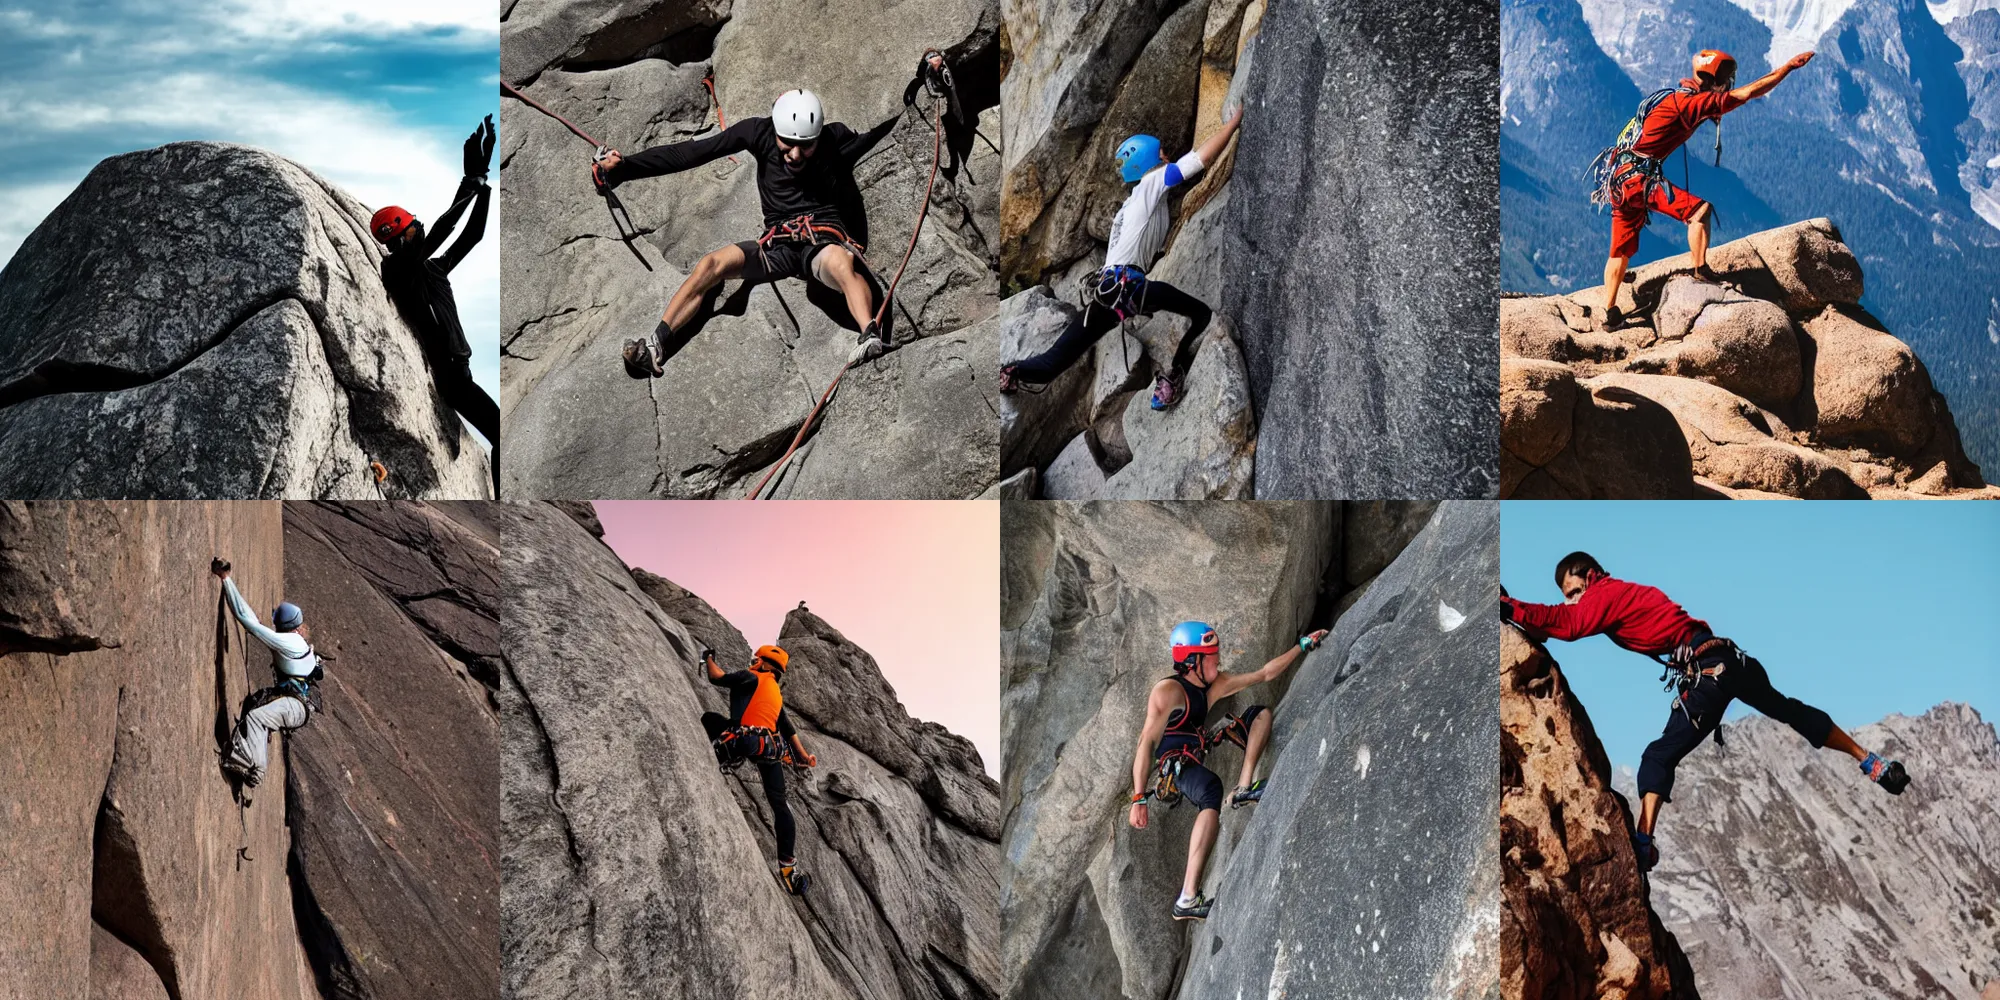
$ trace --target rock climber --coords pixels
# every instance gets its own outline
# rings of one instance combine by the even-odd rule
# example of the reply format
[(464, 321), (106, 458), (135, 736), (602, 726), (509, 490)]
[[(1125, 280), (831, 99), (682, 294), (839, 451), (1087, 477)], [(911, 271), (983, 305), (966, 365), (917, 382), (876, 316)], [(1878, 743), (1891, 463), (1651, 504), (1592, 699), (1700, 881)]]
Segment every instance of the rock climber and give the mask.
[[(852, 361), (871, 360), (889, 349), (888, 339), (877, 319), (877, 286), (842, 213), (841, 205), (861, 206), (854, 174), (858, 161), (894, 129), (901, 112), (862, 134), (839, 122), (827, 122), (820, 98), (810, 90), (793, 89), (777, 97), (769, 117), (743, 119), (711, 137), (651, 148), (627, 157), (606, 148), (592, 164), (592, 181), (606, 191), (628, 181), (683, 172), (737, 152), (754, 156), (765, 233), (761, 237), (721, 247), (701, 257), (669, 301), (652, 338), (627, 341), (623, 353), (628, 374), (636, 378), (660, 377), (666, 362), (692, 338), (693, 331), (677, 336), (694, 318), (709, 292), (724, 281), (741, 277), (750, 286), (789, 278), (810, 279), (841, 295), (859, 334)], [(904, 95), (904, 106), (913, 105), (918, 88), (945, 70), (942, 54), (926, 53)]]
[(272, 627), (263, 626), (230, 578), (230, 563), (216, 558), (210, 571), (220, 579), (230, 610), (246, 631), (269, 648), (276, 683), (247, 695), (232, 733), (230, 751), (222, 757), (224, 771), (251, 789), (258, 785), (267, 769), (269, 736), (273, 731), (290, 732), (306, 725), (312, 713), (312, 687), (323, 678), (320, 661), (305, 633), (301, 608), (289, 602), (282, 602), (272, 611)]
[(1607, 332), (1618, 328), (1625, 318), (1615, 302), (1641, 234), (1656, 210), (1686, 223), (1692, 274), (1705, 281), (1720, 280), (1706, 262), (1713, 213), (1711, 204), (1665, 180), (1665, 159), (1692, 137), (1702, 123), (1713, 120), (1719, 129), (1721, 116), (1772, 90), (1792, 72), (1805, 66), (1815, 55), (1808, 50), (1744, 87), (1734, 87), (1737, 62), (1726, 52), (1705, 48), (1692, 58), (1693, 77), (1647, 97), (1621, 134), (1619, 143), (1600, 152), (1592, 166), (1597, 182), (1591, 201), (1612, 208), (1611, 248), (1604, 273), (1604, 310), (1599, 327)]
[[(495, 143), (495, 131), (490, 114), (463, 144), (463, 175), (451, 206), (439, 216), (431, 232), (402, 207), (390, 206), (375, 212), (370, 224), (373, 235), (389, 250), (381, 265), (381, 276), (387, 292), (405, 321), (416, 331), (431, 368), (434, 383), (442, 399), (485, 437), (491, 449), (496, 497), (498, 489), (499, 412), (493, 398), (474, 381), (469, 363), (472, 353), (459, 319), (449, 274), (482, 238), (492, 195), (486, 178)], [(469, 204), (472, 209), (464, 233), (441, 255), (433, 256), (451, 233)]]
[(1158, 795), (1173, 803), (1183, 796), (1199, 809), (1190, 837), (1183, 887), (1171, 910), (1175, 920), (1205, 920), (1213, 901), (1200, 892), (1202, 869), (1216, 839), (1223, 796), (1220, 778), (1202, 763), (1207, 749), (1227, 739), (1243, 747), (1244, 753), (1236, 786), (1228, 797), (1232, 809), (1261, 800), (1266, 782), (1253, 776), (1272, 729), (1267, 707), (1255, 704), (1212, 731), (1203, 729), (1211, 705), (1254, 685), (1277, 679), (1304, 653), (1316, 648), (1327, 633), (1322, 629), (1300, 639), (1296, 645), (1250, 674), (1230, 674), (1219, 671), (1219, 638), (1213, 627), (1200, 621), (1178, 623), (1170, 637), (1175, 674), (1153, 685), (1133, 762), (1133, 786), (1128, 822), (1135, 830), (1148, 828), (1148, 803)]
[(1199, 300), (1165, 282), (1148, 278), (1145, 273), (1162, 251), (1172, 221), (1167, 202), (1168, 192), (1195, 179), (1207, 164), (1215, 162), (1240, 123), (1241, 110), (1229, 112), (1220, 131), (1171, 164), (1163, 161), (1159, 139), (1149, 135), (1134, 135), (1121, 144), (1114, 157), (1124, 181), (1135, 185), (1112, 220), (1103, 267), (1084, 276), (1083, 310), (1048, 349), (1035, 356), (1005, 364), (1000, 375), (1000, 392), (1010, 394), (1024, 386), (1052, 383), (1103, 335), (1130, 317), (1165, 311), (1185, 317), (1190, 325), (1180, 340), (1168, 371), (1157, 375), (1150, 404), (1155, 411), (1170, 408), (1179, 400), (1201, 336), (1211, 319), (1211, 309)]
[(1503, 614), (1539, 642), (1550, 638), (1571, 641), (1602, 633), (1622, 648), (1661, 660), (1677, 692), (1663, 733), (1644, 750), (1636, 781), (1642, 802), (1633, 845), (1642, 871), (1650, 870), (1660, 858), (1653, 834), (1661, 805), (1671, 800), (1675, 767), (1709, 735), (1716, 732), (1730, 703), (1737, 700), (1791, 727), (1814, 747), (1844, 752), (1859, 762), (1863, 773), (1890, 794), (1900, 794), (1910, 781), (1903, 765), (1862, 748), (1823, 711), (1777, 692), (1761, 664), (1727, 639), (1714, 636), (1707, 622), (1693, 618), (1658, 589), (1610, 577), (1590, 554), (1575, 551), (1558, 562), (1554, 576), (1566, 602), (1557, 606), (1520, 602), (1502, 593)]
[(700, 717), (719, 761), (726, 769), (748, 760), (757, 767), (772, 814), (778, 857), (778, 879), (788, 893), (803, 896), (811, 877), (800, 869), (795, 854), (795, 821), (787, 803), (785, 777), (786, 758), (812, 768), (818, 761), (805, 748), (783, 708), (782, 682), (788, 665), (788, 652), (775, 645), (760, 646), (746, 670), (723, 671), (712, 648), (700, 654), (710, 683), (729, 690), (731, 703), (728, 717), (710, 711)]

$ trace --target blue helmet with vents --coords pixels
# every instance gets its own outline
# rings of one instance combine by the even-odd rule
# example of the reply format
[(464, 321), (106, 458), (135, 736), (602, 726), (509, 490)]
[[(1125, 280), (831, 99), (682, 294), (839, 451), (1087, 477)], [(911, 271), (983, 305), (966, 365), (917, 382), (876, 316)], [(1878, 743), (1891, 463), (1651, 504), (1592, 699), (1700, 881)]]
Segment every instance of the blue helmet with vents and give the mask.
[(1198, 653), (1212, 655), (1219, 653), (1219, 638), (1213, 627), (1207, 623), (1198, 621), (1185, 621), (1175, 627), (1172, 634), (1172, 646), (1173, 660), (1177, 668), (1184, 668), (1190, 661), (1191, 656)]
[(1163, 164), (1160, 141), (1156, 137), (1142, 134), (1130, 137), (1118, 148), (1115, 158), (1119, 166), (1122, 179), (1128, 183), (1139, 181), (1146, 173)]

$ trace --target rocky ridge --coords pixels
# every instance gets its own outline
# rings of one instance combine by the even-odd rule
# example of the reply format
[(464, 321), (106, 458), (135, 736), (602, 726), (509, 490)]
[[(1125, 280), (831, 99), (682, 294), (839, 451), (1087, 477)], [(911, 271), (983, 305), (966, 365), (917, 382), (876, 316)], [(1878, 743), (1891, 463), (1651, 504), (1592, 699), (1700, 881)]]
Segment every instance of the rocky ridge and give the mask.
[[(215, 996), (396, 998), (491, 995), (498, 990), (497, 834), (492, 775), (498, 740), (488, 691), (470, 663), (497, 647), (496, 554), (471, 521), (475, 512), (412, 504), (280, 509), (277, 504), (9, 503), (0, 506), (0, 592), (62, 611), (54, 617), (16, 616), (0, 635), (0, 712), (0, 835), (10, 876), (0, 880), (0, 998), (129, 999)], [(229, 620), (207, 562), (218, 551), (230, 559), (248, 600), (261, 610), (286, 597), (303, 605), (316, 649), (327, 659), (322, 709), (302, 731), (275, 739), (265, 783), (240, 813), (215, 760), (243, 694), (269, 682), (269, 653)]]
[[(624, 340), (650, 335), (674, 289), (705, 252), (762, 234), (753, 165), (742, 157), (618, 188), (639, 236), (624, 246), (587, 178), (589, 148), (560, 125), (516, 100), (502, 105), (502, 271), (509, 293), (502, 302), (502, 418), (510, 448), (504, 490), (527, 497), (743, 497), (771, 470), (855, 346), (851, 317), (832, 292), (795, 280), (751, 289), (725, 282), (660, 380), (633, 381), (618, 358)], [(986, 137), (996, 135), (998, 10), (989, 0), (932, 0), (891, 8), (869, 2), (738, 4), (728, 0), (625, 0), (609, 7), (572, 0), (521, 0), (502, 11), (503, 78), (596, 137), (627, 152), (713, 133), (719, 122), (764, 115), (779, 90), (802, 85), (820, 94), (830, 119), (864, 130), (903, 110), (899, 95), (925, 48), (938, 47), (952, 60), (961, 96)], [(984, 138), (962, 137), (970, 146), (951, 145), (891, 318), (895, 351), (849, 370), (811, 436), (764, 493), (789, 498), (970, 498), (996, 483), (994, 278), (999, 156)], [(908, 244), (936, 148), (925, 97), (856, 172), (866, 218), (848, 220), (873, 266), (888, 278)]]
[(1649, 903), (1646, 880), (1639, 872), (1631, 843), (1632, 813), (1626, 797), (1613, 790), (1611, 768), (1585, 709), (1570, 690), (1555, 659), (1516, 629), (1502, 624), (1500, 640), (1501, 801), (1499, 818), (1503, 900), (1500, 921), (1500, 995), (1511, 1000), (1693, 1000), (1699, 995), (1687, 955)]
[(31, 234), (0, 274), (0, 494), (16, 498), (484, 498), (491, 495), (489, 460), (469, 429), (438, 397), (420, 345), (387, 297), (379, 277), (381, 251), (367, 232), (368, 209), (299, 165), (258, 149), (217, 143), (182, 142), (105, 159)]
[[(1267, 6), (1259, 0), (1207, 0), (1165, 5), (1130, 0), (1085, 6), (1009, 0), (1001, 276), (1013, 293), (1003, 304), (1002, 356), (1013, 360), (1046, 348), (1076, 309), (1065, 304), (1078, 275), (1098, 267), (1113, 215), (1127, 192), (1110, 166), (1116, 146), (1135, 131), (1158, 135), (1169, 154), (1191, 148), (1216, 131), (1225, 106), (1245, 108), (1243, 132), (1177, 204), (1177, 226), (1152, 274), (1211, 304), (1217, 314), (1188, 378), (1189, 399), (1165, 414), (1146, 408), (1153, 374), (1168, 365), (1186, 322), (1166, 315), (1132, 323), (1127, 338), (1110, 333), (1045, 393), (1002, 398), (1002, 474), (1034, 468), (1041, 495), (1053, 499), (1492, 495), (1491, 340), (1465, 331), (1491, 329), (1491, 307), (1470, 290), (1495, 284), (1492, 275), (1421, 291), (1407, 275), (1424, 267), (1464, 272), (1454, 247), (1498, 230), (1492, 203), (1493, 125), (1463, 95), (1490, 91), (1498, 35), (1457, 4), (1404, 4), (1377, 12), (1331, 2)], [(1378, 87), (1354, 88), (1343, 65), (1395, 65), (1420, 48), (1437, 73), (1377, 75)], [(1365, 228), (1345, 224), (1358, 203), (1385, 214)], [(1441, 155), (1461, 166), (1445, 173), (1430, 168)], [(1453, 232), (1432, 232), (1448, 214)]]
[(2000, 831), (1980, 819), (2000, 814), (2000, 747), (1992, 726), (1968, 705), (1946, 702), (1914, 718), (1896, 714), (1854, 731), (1858, 742), (1905, 762), (1914, 780), (1901, 796), (1892, 797), (1869, 785), (1846, 756), (1812, 750), (1786, 727), (1757, 715), (1724, 726), (1725, 751), (1693, 753), (1677, 771), (1676, 799), (1659, 820), (1662, 862), (1652, 875), (1655, 904), (1663, 923), (1682, 941), (1704, 995), (1712, 1000), (1845, 996), (1989, 1000), (2000, 995)]
[(499, 512), (509, 616), (504, 625), (502, 812), (507, 845), (503, 860), (503, 980), (507, 995), (519, 998), (665, 996), (982, 1000), (998, 996), (998, 794), (971, 745), (937, 726), (909, 719), (869, 656), (804, 609), (790, 614), (777, 640), (791, 652), (787, 708), (820, 763), (808, 776), (788, 776), (789, 801), (798, 823), (798, 858), (815, 879), (805, 897), (786, 896), (774, 876), (769, 810), (754, 772), (719, 773), (698, 715), (727, 709), (722, 693), (701, 679), (695, 660), (709, 646), (728, 664), (749, 661), (749, 642), (700, 598), (656, 575), (629, 569), (593, 535), (590, 513), (580, 505), (515, 504)]
[(1948, 406), (1919, 359), (1858, 304), (1864, 288), (1860, 266), (1831, 222), (1817, 218), (1712, 247), (1707, 260), (1725, 284), (1693, 278), (1684, 255), (1635, 269), (1618, 299), (1630, 318), (1618, 331), (1598, 332), (1601, 286), (1564, 296), (1509, 297), (1501, 299), (1501, 496), (1515, 499), (1728, 498), (1884, 499), (1933, 497), (2000, 498), (1964, 453)]
[[(1496, 572), (1496, 507), (1479, 503), (1422, 504), (1289, 502), (1268, 504), (1003, 504), (1002, 619), (1006, 874), (1001, 897), (1007, 931), (1001, 957), (1009, 997), (1211, 998), (1244, 996), (1482, 996), (1491, 992), (1498, 959), (1497, 854), (1490, 794), (1495, 730), (1464, 710), (1491, 687), (1479, 680), (1492, 649), (1463, 626), (1490, 599), (1476, 582)], [(1224, 669), (1253, 667), (1338, 611), (1328, 642), (1280, 679), (1215, 707), (1221, 713), (1261, 703), (1275, 706), (1267, 799), (1250, 810), (1226, 810), (1206, 881), (1217, 908), (1202, 925), (1177, 925), (1164, 912), (1179, 885), (1192, 811), (1159, 808), (1144, 832), (1128, 828), (1123, 807), (1146, 690), (1169, 670), (1160, 644), (1176, 621), (1200, 614), (1222, 633)], [(1443, 807), (1416, 815), (1403, 807), (1411, 783), (1422, 784)], [(1237, 752), (1224, 748), (1211, 765), (1233, 774)]]

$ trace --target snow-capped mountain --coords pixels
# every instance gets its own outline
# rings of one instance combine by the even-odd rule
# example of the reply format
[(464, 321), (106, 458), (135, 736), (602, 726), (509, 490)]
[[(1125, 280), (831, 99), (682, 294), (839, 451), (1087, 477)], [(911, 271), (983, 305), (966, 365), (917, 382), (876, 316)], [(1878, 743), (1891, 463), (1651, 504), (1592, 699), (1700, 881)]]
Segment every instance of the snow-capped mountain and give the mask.
[[(1726, 117), (1718, 167), (1715, 126), (1705, 126), (1669, 164), (1668, 176), (1716, 204), (1715, 242), (1818, 215), (1834, 219), (1869, 277), (1865, 304), (1916, 351), (1950, 402), (1968, 450), (1989, 479), (2000, 480), (2000, 0), (1642, 0), (1504, 0), (1502, 11), (1502, 286), (1534, 293), (1596, 285), (1608, 246), (1608, 218), (1591, 212), (1581, 171), (1595, 151), (1612, 141), (1644, 95), (1688, 76), (1691, 53), (1717, 47), (1737, 56), (1741, 83), (1762, 75), (1778, 59), (1812, 48), (1818, 57), (1764, 98)], [(1642, 238), (1639, 263), (1684, 251), (1684, 227), (1658, 217)]]

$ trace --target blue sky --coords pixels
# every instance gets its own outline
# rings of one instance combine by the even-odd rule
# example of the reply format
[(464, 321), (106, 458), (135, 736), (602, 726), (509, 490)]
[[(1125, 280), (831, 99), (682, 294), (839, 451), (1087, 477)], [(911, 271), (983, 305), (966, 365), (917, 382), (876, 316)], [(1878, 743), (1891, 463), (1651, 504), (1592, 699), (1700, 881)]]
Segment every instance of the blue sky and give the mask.
[[(1508, 501), (1502, 506), (1501, 575), (1511, 595), (1523, 601), (1559, 603), (1552, 567), (1569, 551), (1588, 551), (1615, 577), (1653, 585), (1761, 661), (1780, 691), (1827, 710), (1839, 725), (1852, 729), (1896, 712), (1913, 716), (1946, 699), (1972, 704), (1988, 722), (2000, 724), (2000, 504), (1936, 502), (1526, 502)], [(1646, 744), (1659, 734), (1671, 697), (1660, 688), (1658, 666), (1600, 636), (1573, 643), (1549, 644), (1586, 707), (1614, 765), (1635, 767)], [(1733, 721), (1753, 712), (1736, 704), (1726, 718)]]
[[(283, 154), (331, 180), (371, 208), (398, 203), (427, 221), (448, 206), (461, 169), (460, 145), (483, 115), (497, 112), (498, 20), (492, 0), (18, 0), (0, 0), (0, 264), (11, 258), (23, 240), (100, 159), (177, 140), (204, 139), (245, 143)], [(474, 347), (475, 378), (498, 396), (498, 226), (493, 219), (481, 244), (452, 276), (462, 320)]]

